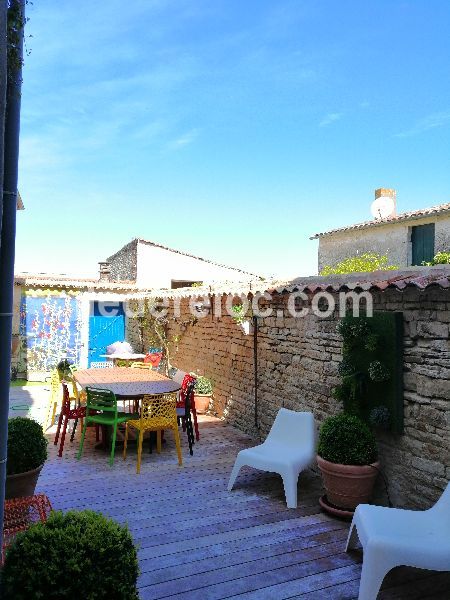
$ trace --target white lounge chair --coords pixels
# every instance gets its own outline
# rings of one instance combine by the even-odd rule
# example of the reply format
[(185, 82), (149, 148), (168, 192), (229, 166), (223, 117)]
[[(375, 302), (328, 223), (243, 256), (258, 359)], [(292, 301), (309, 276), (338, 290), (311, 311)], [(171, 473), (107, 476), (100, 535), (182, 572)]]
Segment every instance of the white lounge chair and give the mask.
[(313, 463), (316, 453), (316, 428), (313, 414), (308, 412), (298, 412), (281, 408), (264, 443), (258, 446), (240, 451), (237, 457), (229, 481), (228, 488), (230, 492), (242, 466), (247, 465), (260, 470), (278, 473), (282, 476), (288, 508), (297, 508), (297, 484), (299, 473)]
[(450, 571), (450, 482), (443, 494), (433, 507), (424, 511), (417, 511), (382, 507), (364, 504), (358, 505), (354, 514), (347, 541), (346, 550), (354, 546), (358, 536), (364, 551), (362, 571), (359, 592), (359, 600), (375, 600), (385, 575), (393, 568), (399, 566), (406, 566), (439, 571)]

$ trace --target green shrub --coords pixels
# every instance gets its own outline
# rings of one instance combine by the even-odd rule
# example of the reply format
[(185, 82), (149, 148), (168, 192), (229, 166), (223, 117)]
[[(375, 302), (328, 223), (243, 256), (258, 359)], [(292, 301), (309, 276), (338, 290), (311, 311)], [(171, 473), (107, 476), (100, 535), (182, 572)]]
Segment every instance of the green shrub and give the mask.
[(326, 419), (321, 427), (319, 436), (318, 453), (322, 458), (330, 462), (349, 465), (365, 465), (373, 463), (377, 458), (377, 449), (375, 437), (367, 425), (358, 418), (352, 415), (341, 414)]
[(71, 379), (72, 375), (70, 368), (72, 364), (72, 362), (67, 359), (63, 359), (58, 363), (56, 368), (59, 374), (61, 380), (62, 379)]
[(448, 252), (438, 252), (434, 257), (432, 261), (428, 262), (423, 262), (422, 264), (426, 266), (432, 266), (442, 264), (450, 264), (450, 251)]
[(336, 274), (341, 274), (371, 272), (378, 270), (397, 270), (399, 266), (389, 265), (387, 256), (369, 252), (352, 257), (347, 258), (333, 266), (327, 265), (321, 271), (320, 275), (325, 276)]
[(46, 523), (38, 523), (31, 526), (26, 532), (19, 534), (7, 551), (0, 584), (0, 597), (9, 600), (41, 599), (46, 600), (60, 599), (73, 600), (138, 600), (136, 583), (139, 571), (136, 550), (131, 536), (126, 526), (122, 526), (98, 513), (87, 511), (53, 512)]
[(390, 373), (386, 366), (380, 361), (372, 361), (369, 365), (368, 370), (369, 376), (372, 381), (379, 382), (388, 381), (390, 378)]
[(362, 316), (357, 318), (352, 317), (350, 314), (344, 317), (337, 323), (336, 328), (337, 333), (343, 337), (344, 345), (348, 348), (355, 344), (364, 340), (367, 341), (369, 336), (373, 335), (372, 329), (368, 318)]
[(237, 323), (240, 324), (244, 321), (248, 319), (247, 312), (247, 307), (242, 304), (236, 304), (238, 305), (233, 305), (231, 308), (233, 314), (232, 315), (233, 320)]
[(201, 394), (208, 395), (212, 393), (212, 384), (211, 380), (203, 376), (197, 376), (195, 386), (195, 393), (197, 394)]
[(35, 469), (44, 463), (47, 458), (47, 448), (48, 442), (43, 432), (41, 425), (34, 420), (24, 417), (16, 417), (8, 420), (7, 461), (7, 474), (9, 475), (21, 473)]

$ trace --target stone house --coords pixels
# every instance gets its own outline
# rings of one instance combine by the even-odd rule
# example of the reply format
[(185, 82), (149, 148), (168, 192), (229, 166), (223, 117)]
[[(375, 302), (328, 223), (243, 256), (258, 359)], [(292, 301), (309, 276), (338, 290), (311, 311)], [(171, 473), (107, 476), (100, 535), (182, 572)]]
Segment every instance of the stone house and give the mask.
[(389, 263), (399, 268), (420, 265), (431, 260), (437, 252), (450, 252), (450, 203), (414, 211), (397, 214), (396, 207), (396, 191), (391, 189), (380, 188), (375, 191), (375, 200), (372, 206), (373, 220), (347, 226), (316, 234), (309, 239), (319, 239), (318, 260), (319, 274), (326, 265), (333, 266), (347, 258), (367, 252), (374, 252), (388, 257)]
[(131, 281), (140, 287), (166, 289), (188, 287), (195, 283), (218, 281), (247, 281), (258, 276), (238, 268), (231, 267), (164, 246), (151, 241), (135, 238), (110, 257), (100, 264), (104, 279), (114, 282)]

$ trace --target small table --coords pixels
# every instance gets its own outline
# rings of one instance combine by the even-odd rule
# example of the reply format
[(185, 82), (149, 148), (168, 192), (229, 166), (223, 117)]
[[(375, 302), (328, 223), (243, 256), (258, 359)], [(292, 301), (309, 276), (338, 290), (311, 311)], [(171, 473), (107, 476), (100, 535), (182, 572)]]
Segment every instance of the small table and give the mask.
[(74, 372), (73, 376), (76, 381), (83, 389), (88, 386), (112, 391), (119, 398), (131, 398), (140, 399), (145, 395), (156, 395), (175, 392), (181, 388), (181, 384), (155, 371), (149, 369), (145, 369), (121, 367), (115, 367), (108, 369), (85, 369)]

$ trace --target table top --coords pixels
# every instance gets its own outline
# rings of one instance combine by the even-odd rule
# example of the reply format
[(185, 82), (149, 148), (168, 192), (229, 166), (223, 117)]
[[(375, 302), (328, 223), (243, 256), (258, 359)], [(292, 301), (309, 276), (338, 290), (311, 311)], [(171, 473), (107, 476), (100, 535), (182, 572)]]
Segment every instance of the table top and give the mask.
[(133, 398), (134, 397), (140, 398), (146, 394), (153, 395), (175, 392), (179, 390), (181, 385), (175, 381), (155, 371), (147, 369), (120, 367), (113, 368), (91, 369), (78, 370), (72, 375), (82, 388), (88, 386), (103, 389), (112, 390), (117, 397)]

